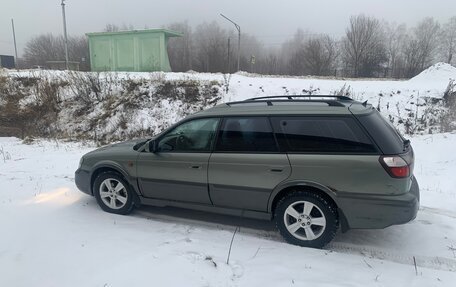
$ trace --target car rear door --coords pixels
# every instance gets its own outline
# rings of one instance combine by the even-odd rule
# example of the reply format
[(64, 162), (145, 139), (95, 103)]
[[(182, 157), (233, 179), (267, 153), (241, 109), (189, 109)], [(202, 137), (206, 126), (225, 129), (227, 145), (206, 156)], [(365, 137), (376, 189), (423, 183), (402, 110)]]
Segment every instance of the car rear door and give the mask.
[(137, 163), (137, 170), (138, 182), (143, 196), (150, 198), (189, 202), (196, 203), (211, 204), (208, 192), (207, 178), (208, 168), (208, 163), (219, 119), (215, 118), (205, 118), (201, 119), (195, 119), (184, 123), (178, 126), (159, 138), (156, 143), (157, 149), (155, 152), (144, 152), (139, 155)]
[(280, 153), (268, 118), (264, 117), (227, 117), (222, 121), (214, 151), (210, 157), (208, 175), (210, 197), (215, 206), (235, 208), (258, 211), (267, 211), (268, 200), (273, 189), (290, 175), (291, 171), (290, 165), (286, 154)]
[(385, 192), (394, 193), (395, 185), (388, 184), (388, 186), (380, 183), (388, 183), (390, 178), (379, 162), (379, 151), (354, 118), (349, 115), (323, 115), (319, 116), (313, 115), (305, 116), (282, 116), (270, 117), (273, 127), (282, 150), (286, 150), (292, 167), (292, 174), (288, 180), (312, 182), (327, 187), (336, 192), (338, 196), (349, 193), (361, 193), (380, 194)]

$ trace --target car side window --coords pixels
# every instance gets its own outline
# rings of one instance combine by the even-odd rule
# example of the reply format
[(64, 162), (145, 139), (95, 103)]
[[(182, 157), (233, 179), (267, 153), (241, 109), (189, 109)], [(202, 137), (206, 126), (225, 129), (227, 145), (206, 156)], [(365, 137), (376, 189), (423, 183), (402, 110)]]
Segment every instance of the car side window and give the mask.
[(225, 119), (219, 132), (215, 150), (219, 152), (278, 152), (278, 148), (268, 118), (264, 117), (234, 117)]
[(324, 152), (340, 152), (371, 153), (376, 152), (376, 148), (361, 129), (354, 119), (346, 117), (273, 117), (272, 120), (274, 128), (277, 133), (279, 143), (282, 149), (291, 152), (306, 152), (313, 153)]
[(212, 146), (215, 136), (219, 119), (211, 118), (205, 119), (198, 119), (183, 123), (167, 133), (160, 139), (157, 146), (158, 152), (207, 152), (211, 151)]

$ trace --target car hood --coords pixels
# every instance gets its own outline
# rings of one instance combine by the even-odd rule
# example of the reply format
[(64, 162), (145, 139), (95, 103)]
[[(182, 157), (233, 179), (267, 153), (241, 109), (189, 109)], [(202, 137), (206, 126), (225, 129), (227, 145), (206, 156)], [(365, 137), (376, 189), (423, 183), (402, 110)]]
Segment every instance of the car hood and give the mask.
[(116, 148), (131, 147), (135, 146), (135, 145), (140, 143), (144, 143), (149, 139), (145, 138), (143, 139), (139, 139), (126, 141), (109, 145), (106, 147), (111, 148)]
[(130, 140), (113, 144), (107, 145), (99, 148), (91, 152), (92, 153), (100, 152), (105, 151), (112, 151), (119, 150), (128, 151), (136, 149), (136, 150), (143, 145), (146, 141), (150, 140), (150, 138), (142, 138), (140, 139)]

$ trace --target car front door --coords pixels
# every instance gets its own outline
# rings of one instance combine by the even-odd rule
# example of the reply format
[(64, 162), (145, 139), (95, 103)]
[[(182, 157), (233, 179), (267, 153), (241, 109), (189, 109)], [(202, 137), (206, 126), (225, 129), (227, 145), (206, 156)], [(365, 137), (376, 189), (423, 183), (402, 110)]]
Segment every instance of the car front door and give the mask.
[(215, 118), (204, 118), (200, 119), (196, 119), (185, 122), (161, 136), (156, 141), (156, 150), (153, 152), (144, 152), (139, 155), (137, 163), (137, 168), (138, 182), (143, 196), (150, 198), (189, 202), (196, 203), (211, 204), (208, 189), (207, 175), (208, 171), (208, 163), (214, 141), (219, 119)]
[(233, 117), (224, 119), (219, 132), (215, 149), (210, 158), (208, 175), (210, 194), (212, 201), (215, 206), (261, 211), (267, 211), (268, 200), (273, 189), (281, 182), (288, 178), (291, 172), (291, 168), (286, 153), (280, 153), (268, 118), (264, 117)]

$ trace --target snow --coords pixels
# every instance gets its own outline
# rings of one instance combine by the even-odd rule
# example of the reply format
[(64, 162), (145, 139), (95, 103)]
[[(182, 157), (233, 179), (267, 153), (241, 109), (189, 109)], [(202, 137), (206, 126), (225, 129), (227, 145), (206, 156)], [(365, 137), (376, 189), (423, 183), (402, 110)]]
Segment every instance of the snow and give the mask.
[[(149, 80), (153, 81), (168, 80), (184, 80), (217, 81), (224, 84), (229, 84), (229, 90), (226, 96), (225, 101), (238, 100), (258, 96), (288, 94), (306, 94), (310, 90), (314, 90), (313, 94), (332, 94), (338, 91), (344, 86), (350, 90), (355, 98), (360, 97), (369, 100), (370, 95), (377, 99), (380, 93), (384, 96), (395, 94), (399, 91), (430, 97), (441, 98), (450, 80), (456, 80), (456, 67), (446, 63), (436, 63), (413, 78), (405, 80), (363, 78), (359, 79), (351, 78), (340, 78), (305, 76), (292, 76), (252, 74), (245, 72), (239, 72), (231, 75), (219, 73), (173, 72), (168, 73), (162, 72), (106, 72), (100, 73), (101, 78), (112, 80)], [(55, 78), (62, 79), (68, 78), (68, 73), (64, 71), (46, 70), (24, 70), (18, 71), (8, 70), (7, 73), (12, 76), (21, 77)]]
[(422, 72), (413, 78), (407, 81), (412, 84), (416, 89), (421, 91), (421, 95), (427, 95), (422, 93), (424, 91), (428, 94), (434, 95), (438, 94), (443, 95), (443, 91), (435, 87), (447, 87), (450, 81), (456, 81), (456, 68), (449, 64), (445, 63), (437, 63)]
[[(416, 155), (415, 172), (421, 188), (421, 206), (417, 218), (409, 224), (394, 226), (381, 230), (351, 230), (344, 234), (339, 234), (323, 251), (297, 247), (285, 243), (276, 231), (273, 223), (171, 208), (142, 207), (129, 216), (119, 216), (103, 212), (97, 205), (95, 199), (78, 191), (74, 183), (74, 172), (82, 155), (95, 148), (93, 144), (42, 140), (26, 145), (16, 138), (0, 138), (0, 183), (2, 187), (0, 199), (0, 286), (256, 286), (453, 286), (456, 279), (456, 158), (455, 151), (456, 133), (428, 134), (410, 137)], [(410, 80), (355, 79), (273, 76), (254, 75), (242, 72), (232, 75), (200, 73), (103, 73), (99, 76), (109, 81), (121, 79), (145, 79), (149, 83), (165, 80), (194, 80), (204, 84), (215, 80), (221, 85), (221, 102), (242, 100), (253, 97), (286, 94), (334, 94), (342, 90), (357, 100), (367, 100), (403, 132), (404, 126), (398, 122), (411, 112), (417, 113), (409, 118), (431, 117), (432, 109), (422, 105), (428, 98), (441, 99), (451, 79), (456, 79), (456, 68), (440, 62)], [(133, 127), (150, 128), (156, 131), (180, 119), (189, 111), (199, 107), (186, 106), (179, 100), (164, 98), (154, 102), (154, 106), (139, 107), (128, 119), (128, 132), (134, 132)], [(75, 118), (70, 110), (62, 110), (56, 123), (68, 130), (70, 134), (104, 111), (102, 102), (84, 116)], [(69, 75), (65, 72), (53, 71), (2, 71), (14, 77), (38, 77), (44, 79), (65, 79)], [(118, 117), (126, 108), (120, 104), (106, 126), (95, 132), (111, 134), (113, 129), (119, 130)], [(230, 242), (237, 225), (241, 230), (235, 235), (229, 263), (226, 262)], [(63, 89), (62, 97), (71, 102), (71, 94)], [(116, 82), (110, 87), (118, 90), (121, 86)], [(113, 97), (122, 97), (121, 93), (112, 92)], [(154, 90), (153, 83), (144, 89)], [(32, 94), (23, 101), (34, 99)]]
[[(81, 155), (93, 149), (90, 145), (42, 140), (27, 146), (15, 138), (0, 138), (0, 182), (2, 186), (0, 204), (0, 286), (264, 286), (453, 286), (456, 279), (456, 198), (456, 156), (454, 152), (456, 133), (415, 136), (411, 138), (416, 155), (415, 173), (421, 186), (421, 207), (416, 220), (404, 225), (393, 226), (382, 230), (351, 230), (344, 234), (338, 234), (333, 242), (323, 250), (296, 247), (283, 242), (271, 223), (171, 208), (142, 207), (129, 216), (120, 216), (103, 212), (97, 205), (95, 199), (78, 191), (74, 183), (74, 173)], [(229, 245), (234, 231), (239, 224), (240, 230), (235, 236), (229, 264), (226, 263)], [(413, 262), (415, 258), (417, 266), (416, 272)]]
[(436, 81), (448, 81), (449, 79), (456, 80), (456, 68), (451, 65), (447, 63), (440, 62), (433, 65), (416, 76), (411, 79), (410, 81), (415, 82), (427, 82), (425, 83)]
[[(200, 101), (196, 103), (186, 103), (166, 95), (155, 95), (156, 87), (166, 81), (196, 81), (200, 88), (214, 82), (218, 90), (219, 102), (237, 101), (259, 96), (309, 94), (347, 94), (356, 100), (367, 101), (375, 107), (402, 132), (423, 133), (432, 133), (439, 132), (442, 112), (441, 100), (452, 79), (456, 79), (456, 68), (443, 62), (430, 67), (415, 77), (409, 80), (375, 79), (356, 79), (313, 77), (268, 76), (241, 72), (230, 75), (218, 73), (170, 73), (108, 72), (99, 74), (104, 101), (97, 102), (91, 107), (80, 107), (77, 99), (78, 95), (67, 86), (62, 87), (60, 92), (63, 99), (63, 104), (57, 121), (53, 124), (63, 136), (68, 135), (72, 137), (92, 138), (103, 137), (109, 141), (127, 139), (129, 135), (144, 135), (150, 130), (158, 132), (190, 113), (211, 106)], [(59, 80), (70, 84), (75, 82), (74, 77), (79, 72), (36, 70), (26, 71), (9, 71), (5, 73), (12, 77), (34, 77), (42, 79)], [(123, 83), (134, 80), (139, 88), (126, 94)], [(22, 100), (22, 105), (35, 100), (35, 89), (30, 89), (31, 95)], [(133, 109), (124, 103), (140, 99), (140, 107)], [(124, 127), (119, 128), (121, 122), (125, 118), (129, 119)], [(117, 103), (113, 107), (105, 102)], [(96, 132), (92, 128), (97, 123)]]

